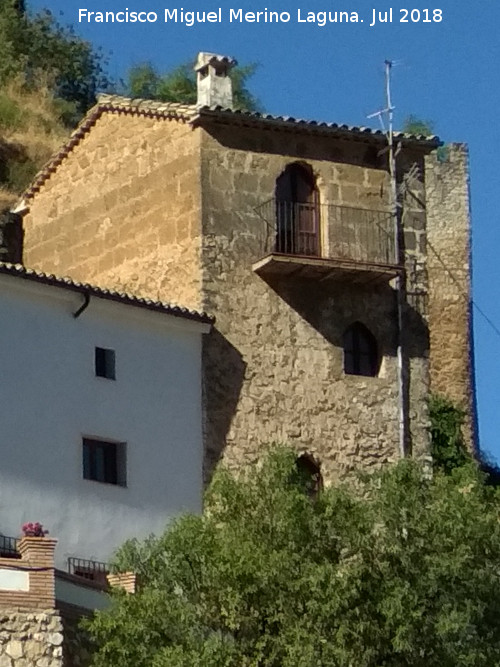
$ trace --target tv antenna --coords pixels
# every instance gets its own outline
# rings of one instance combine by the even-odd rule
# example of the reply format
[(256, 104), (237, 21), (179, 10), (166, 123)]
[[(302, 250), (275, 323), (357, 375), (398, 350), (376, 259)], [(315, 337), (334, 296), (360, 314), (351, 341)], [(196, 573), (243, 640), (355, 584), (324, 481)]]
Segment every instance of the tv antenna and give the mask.
[(400, 269), (396, 277), (397, 309), (397, 369), (399, 404), (399, 444), (401, 458), (405, 457), (407, 452), (408, 413), (406, 397), (407, 393), (406, 380), (403, 365), (403, 338), (405, 291), (403, 268), (404, 264), (404, 257), (402, 239), (403, 234), (397, 192), (396, 158), (401, 148), (401, 144), (394, 145), (394, 134), (393, 123), (395, 107), (392, 102), (391, 85), (391, 71), (397, 61), (385, 60), (385, 86), (386, 106), (368, 116), (369, 119), (378, 117), (383, 131), (387, 138), (387, 146), (380, 151), (380, 155), (387, 153), (390, 179), (391, 216), (393, 220), (394, 236), (394, 257), (395, 263)]

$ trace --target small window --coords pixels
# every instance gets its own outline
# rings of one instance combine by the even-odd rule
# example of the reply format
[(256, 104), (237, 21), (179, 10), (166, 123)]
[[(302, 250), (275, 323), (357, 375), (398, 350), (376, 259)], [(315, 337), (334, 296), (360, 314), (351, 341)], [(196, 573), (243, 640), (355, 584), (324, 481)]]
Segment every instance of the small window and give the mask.
[(344, 372), (347, 374), (365, 376), (377, 376), (379, 371), (380, 362), (377, 343), (375, 338), (367, 328), (362, 323), (355, 323), (348, 328), (344, 334), (343, 344), (344, 350)]
[(107, 441), (83, 438), (83, 478), (104, 483), (126, 486), (126, 478), (125, 443)]
[(97, 347), (95, 349), (95, 372), (96, 376), (116, 380), (115, 371), (115, 350)]

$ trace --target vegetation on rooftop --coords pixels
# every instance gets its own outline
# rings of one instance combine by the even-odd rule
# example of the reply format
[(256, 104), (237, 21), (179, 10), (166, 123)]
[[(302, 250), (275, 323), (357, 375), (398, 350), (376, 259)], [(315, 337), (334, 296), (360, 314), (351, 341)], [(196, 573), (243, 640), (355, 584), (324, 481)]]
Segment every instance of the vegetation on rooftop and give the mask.
[(425, 136), (429, 136), (434, 134), (434, 123), (431, 121), (422, 119), (414, 114), (410, 114), (405, 120), (403, 124), (402, 130), (403, 132), (417, 136), (421, 135)]

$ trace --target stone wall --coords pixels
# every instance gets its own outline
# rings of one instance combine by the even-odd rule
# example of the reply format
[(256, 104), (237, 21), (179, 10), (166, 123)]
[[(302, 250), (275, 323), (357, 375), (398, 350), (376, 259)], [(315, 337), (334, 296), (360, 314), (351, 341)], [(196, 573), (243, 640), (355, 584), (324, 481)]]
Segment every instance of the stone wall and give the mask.
[[(361, 286), (351, 282), (335, 283), (290, 278), (265, 281), (252, 271), (252, 264), (263, 257), (260, 205), (273, 197), (276, 179), (289, 163), (300, 160), (313, 167), (322, 203), (388, 211), (389, 177), (369, 144), (287, 132), (274, 132), (216, 126), (205, 131), (202, 142), (203, 244), (203, 308), (216, 315), (216, 330), (204, 340), (205, 402), (207, 407), (206, 440), (208, 447), (207, 474), (221, 457), (233, 467), (257, 458), (267, 442), (289, 443), (300, 452), (310, 452), (321, 464), (326, 481), (360, 467), (376, 467), (399, 458), (399, 408), (396, 360), (396, 294), (389, 284)], [(410, 426), (415, 453), (428, 453), (427, 372), (428, 337), (425, 319), (416, 311), (408, 334)], [(360, 320), (376, 335), (383, 359), (379, 377), (348, 376), (343, 373), (342, 335), (349, 324)], [(425, 244), (417, 243), (411, 249), (413, 256), (425, 261)], [(425, 230), (425, 216), (419, 210), (413, 236), (421, 225)], [(339, 240), (329, 238), (330, 247)]]
[[(178, 121), (106, 111), (35, 196), (25, 220), (25, 264), (108, 287), (123, 288), (142, 295), (205, 309), (217, 316), (216, 328), (204, 342), (205, 441), (207, 449), (207, 475), (222, 457), (232, 466), (257, 458), (266, 442), (284, 442), (319, 459), (326, 481), (360, 466), (376, 467), (399, 458), (399, 406), (396, 359), (397, 336), (395, 291), (390, 284), (359, 285), (294, 279), (265, 281), (253, 272), (252, 264), (263, 257), (263, 220), (257, 209), (274, 196), (275, 180), (289, 162), (304, 161), (314, 170), (322, 203), (389, 212), (389, 181), (380, 147), (356, 135), (344, 139), (301, 131), (235, 127), (208, 121), (205, 129)], [(408, 425), (415, 454), (426, 454), (429, 445), (426, 397), (428, 393), (427, 275), (425, 269), (425, 209), (410, 202), (405, 209), (407, 268), (413, 267), (418, 287), (407, 308), (405, 377), (407, 382)], [(342, 367), (342, 335), (348, 325), (360, 320), (376, 335), (383, 360), (379, 377), (345, 376)], [(325, 251), (338, 242), (323, 224), (322, 241)], [(408, 155), (408, 166), (422, 162), (421, 156)], [(423, 193), (420, 172), (413, 190)]]
[(1, 581), (0, 586), (0, 667), (63, 667), (63, 634), (61, 617), (55, 607), (54, 566), (54, 552), (57, 540), (35, 537), (24, 537), (17, 541), (18, 558), (0, 558)]
[(63, 628), (61, 619), (57, 611), (51, 610), (34, 613), (21, 612), (16, 610), (0, 609), (0, 667), (63, 667)]
[[(89, 588), (105, 595), (105, 586), (54, 569), (54, 554), (56, 540), (43, 537), (23, 537), (17, 541), (18, 557), (0, 558), (0, 667), (86, 667), (90, 664), (93, 647), (87, 632), (80, 625), (81, 617), (90, 615), (94, 608), (104, 608), (101, 600), (88, 596)], [(135, 575), (128, 573), (111, 576), (113, 585), (119, 586), (130, 592), (135, 592), (136, 586)], [(55, 578), (73, 583), (73, 590), (60, 588), (56, 598)], [(80, 606), (82, 601), (86, 606)]]
[(430, 357), (431, 391), (447, 396), (467, 412), (465, 435), (469, 445), (473, 451), (477, 447), (472, 346), (471, 271), (471, 261), (468, 156), (467, 147), (461, 144), (450, 144), (443, 150), (428, 157), (426, 161), (426, 179), (428, 243)]
[(24, 263), (29, 267), (72, 277), (78, 280), (177, 303), (190, 308), (198, 308), (199, 290), (200, 237), (199, 150), (197, 138), (190, 125), (181, 121), (108, 111), (102, 114), (91, 129), (71, 151), (30, 202), (30, 209), (24, 220)]

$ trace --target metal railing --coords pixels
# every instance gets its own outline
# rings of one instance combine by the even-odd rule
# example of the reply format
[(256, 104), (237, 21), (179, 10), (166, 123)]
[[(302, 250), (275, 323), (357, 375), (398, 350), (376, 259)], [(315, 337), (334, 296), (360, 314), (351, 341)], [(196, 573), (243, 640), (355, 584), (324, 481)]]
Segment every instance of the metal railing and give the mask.
[(0, 557), (5, 558), (21, 558), (21, 556), (17, 550), (17, 538), (8, 536), (0, 535)]
[(271, 253), (353, 261), (357, 262), (395, 265), (395, 243), (393, 218), (388, 211), (373, 210), (361, 208), (326, 204), (291, 202), (272, 199), (256, 208), (256, 212), (263, 222), (262, 252), (266, 254)]
[(107, 575), (110, 571), (108, 563), (91, 560), (71, 557), (68, 560), (68, 573), (86, 580), (107, 584)]
[(274, 200), (274, 207), (275, 223), (276, 227), (275, 246), (276, 252), (295, 255), (318, 256), (320, 251), (319, 232), (320, 211), (318, 205), (313, 203), (300, 203)]

